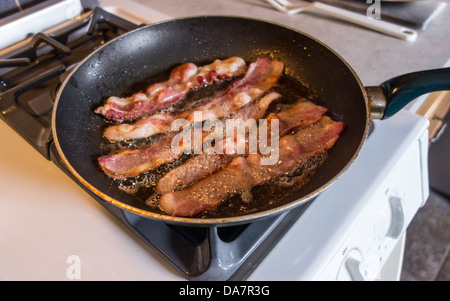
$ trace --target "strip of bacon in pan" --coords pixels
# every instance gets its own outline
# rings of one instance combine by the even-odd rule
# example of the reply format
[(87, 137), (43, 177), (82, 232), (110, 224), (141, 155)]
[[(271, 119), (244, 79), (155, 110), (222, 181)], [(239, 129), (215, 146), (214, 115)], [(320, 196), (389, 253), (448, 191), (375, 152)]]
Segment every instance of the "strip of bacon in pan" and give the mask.
[(104, 133), (104, 137), (113, 141), (118, 141), (145, 138), (160, 133), (170, 132), (173, 121), (179, 119), (186, 119), (190, 123), (194, 123), (194, 111), (202, 111), (202, 120), (220, 118), (255, 99), (261, 96), (275, 84), (283, 72), (284, 64), (278, 61), (274, 61), (267, 57), (264, 57), (249, 65), (244, 77), (232, 83), (228, 89), (220, 95), (204, 102), (192, 109), (175, 113), (157, 114), (145, 117), (133, 124), (126, 123), (108, 127)]
[[(209, 153), (205, 151), (200, 154), (193, 157), (183, 164), (173, 169), (159, 180), (157, 186), (157, 192), (162, 195), (174, 191), (198, 181), (225, 167), (235, 158), (241, 155), (236, 150), (232, 153), (223, 151), (222, 153)], [(266, 122), (260, 126), (267, 126), (267, 133), (270, 133), (270, 121), (277, 118), (279, 122), (279, 138), (287, 135), (291, 130), (309, 125), (318, 121), (327, 111), (326, 107), (319, 106), (307, 101), (298, 104), (277, 114), (272, 113), (266, 118)], [(225, 150), (228, 140), (224, 139), (221, 144)], [(233, 146), (237, 146), (239, 137), (235, 137)]]
[(160, 206), (164, 212), (173, 216), (188, 217), (195, 217), (203, 212), (215, 209), (220, 203), (229, 197), (254, 186), (263, 184), (294, 172), (305, 164), (309, 159), (330, 149), (339, 138), (345, 127), (342, 122), (335, 122), (325, 115), (320, 121), (313, 125), (301, 129), (295, 134), (282, 137), (279, 144), (279, 162), (274, 165), (261, 165), (261, 154), (252, 154), (246, 157), (236, 157), (229, 165), (223, 169), (198, 182), (188, 189), (165, 194), (161, 197)]
[(208, 65), (198, 67), (194, 64), (190, 63), (183, 64), (173, 69), (168, 80), (163, 82), (153, 84), (148, 87), (146, 93), (137, 93), (129, 97), (123, 98), (114, 96), (107, 99), (106, 104), (96, 109), (95, 113), (100, 114), (108, 119), (116, 121), (122, 121), (136, 119), (167, 108), (184, 98), (189, 91), (203, 85), (225, 80), (241, 74), (245, 71), (245, 61), (241, 58), (235, 56), (225, 60), (217, 60)]
[[(162, 164), (171, 162), (180, 157), (183, 151), (189, 151), (188, 147), (193, 147), (189, 145), (181, 145), (187, 149), (180, 149), (179, 152), (174, 152), (172, 148), (172, 141), (175, 137), (175, 133), (171, 133), (145, 148), (125, 150), (118, 152), (117, 154), (98, 157), (98, 162), (103, 171), (109, 176), (113, 178), (123, 178), (136, 176), (146, 171), (151, 170)], [(240, 109), (229, 114), (228, 118), (239, 118), (243, 120), (254, 119), (259, 119), (263, 117), (271, 102), (281, 97), (278, 93), (272, 92), (257, 101), (247, 104)], [(210, 133), (205, 130), (202, 134), (202, 141), (208, 137)], [(222, 119), (223, 124), (225, 119)]]

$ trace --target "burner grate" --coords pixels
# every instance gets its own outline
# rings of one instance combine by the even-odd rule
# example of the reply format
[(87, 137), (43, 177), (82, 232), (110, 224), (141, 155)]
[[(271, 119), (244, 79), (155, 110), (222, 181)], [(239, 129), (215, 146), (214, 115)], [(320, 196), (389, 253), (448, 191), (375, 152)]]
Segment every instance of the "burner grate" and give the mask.
[(54, 163), (135, 234), (156, 251), (189, 280), (241, 280), (247, 277), (309, 205), (311, 201), (287, 213), (248, 224), (226, 227), (215, 227), (195, 228), (171, 225), (141, 217), (117, 207), (98, 197), (78, 181), (68, 170), (62, 161), (53, 142), (51, 124), (53, 108), (59, 88), (71, 71), (86, 57), (100, 46), (114, 38), (139, 26), (122, 19), (97, 7), (83, 18), (51, 33), (37, 33), (26, 43), (14, 48), (6, 54), (0, 51), (0, 117), (45, 157)]
[(81, 19), (51, 34), (37, 33), (25, 44), (0, 57), (0, 107), (1, 117), (38, 151), (48, 159), (50, 159), (50, 145), (52, 141), (51, 118), (53, 107), (59, 87), (75, 66), (97, 48), (112, 39), (139, 26), (109, 13), (98, 7), (89, 14), (87, 18)]

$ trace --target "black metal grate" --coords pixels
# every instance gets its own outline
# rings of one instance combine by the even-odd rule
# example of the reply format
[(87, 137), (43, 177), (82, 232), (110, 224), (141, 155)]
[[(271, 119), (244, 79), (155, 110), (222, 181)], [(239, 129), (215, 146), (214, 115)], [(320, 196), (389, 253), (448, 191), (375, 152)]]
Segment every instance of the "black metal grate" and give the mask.
[[(194, 228), (170, 225), (144, 218), (122, 210), (95, 195), (79, 182), (66, 168), (59, 155), (53, 142), (51, 124), (52, 112), (58, 89), (63, 81), (78, 64), (98, 47), (108, 41), (139, 26), (111, 14), (98, 7), (91, 12), (88, 18), (79, 20), (51, 35), (38, 33), (31, 38), (29, 43), (0, 58), (0, 117), (45, 157), (52, 161), (102, 205), (178, 270), (182, 275), (191, 280), (241, 280), (247, 277), (307, 207), (311, 202), (287, 213), (250, 224), (227, 227)], [(223, 266), (222, 260), (229, 262), (230, 266)]]
[(98, 7), (92, 11), (88, 18), (80, 20), (58, 31), (50, 36), (43, 33), (36, 33), (27, 44), (12, 51), (0, 59), (0, 110), (2, 118), (45, 157), (50, 160), (49, 147), (52, 140), (51, 119), (53, 105), (60, 85), (73, 68), (88, 55), (101, 45), (110, 40), (126, 32), (139, 27)]

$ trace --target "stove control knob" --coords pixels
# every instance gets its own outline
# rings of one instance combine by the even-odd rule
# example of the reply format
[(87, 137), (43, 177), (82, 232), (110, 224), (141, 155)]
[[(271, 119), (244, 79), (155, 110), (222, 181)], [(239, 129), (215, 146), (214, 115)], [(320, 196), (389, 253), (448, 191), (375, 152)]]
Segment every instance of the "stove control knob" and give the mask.
[(338, 272), (337, 279), (339, 281), (363, 281), (365, 280), (362, 272), (361, 271), (362, 256), (361, 252), (357, 249), (353, 249), (349, 251), (343, 262)]
[(360, 269), (363, 273), (365, 281), (366, 280), (370, 281), (374, 281), (377, 277), (379, 273), (380, 263), (379, 257), (375, 255), (369, 255), (360, 266)]
[(389, 199), (392, 215), (391, 223), (388, 231), (386, 235), (387, 236), (395, 239), (399, 238), (402, 233), (404, 224), (405, 224), (405, 216), (402, 204), (402, 202), (401, 198), (395, 196), (391, 196)]
[(405, 217), (401, 198), (391, 195), (380, 211), (377, 225), (378, 233), (378, 237), (381, 239), (388, 237), (396, 239), (402, 234), (405, 221)]

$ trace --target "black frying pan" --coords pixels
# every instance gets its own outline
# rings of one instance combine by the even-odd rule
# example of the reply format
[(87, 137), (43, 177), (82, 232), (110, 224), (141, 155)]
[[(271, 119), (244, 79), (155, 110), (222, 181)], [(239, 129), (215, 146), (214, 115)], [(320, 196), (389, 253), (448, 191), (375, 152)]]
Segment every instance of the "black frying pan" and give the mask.
[[(122, 208), (146, 217), (172, 223), (187, 225), (226, 225), (244, 223), (283, 212), (308, 201), (327, 187), (344, 173), (357, 156), (368, 134), (371, 118), (386, 118), (394, 114), (410, 101), (422, 94), (433, 91), (450, 89), (450, 68), (405, 75), (385, 82), (378, 87), (366, 88), (352, 69), (338, 54), (313, 38), (289, 28), (258, 20), (230, 17), (196, 17), (170, 21), (140, 28), (124, 35), (98, 49), (81, 63), (66, 80), (59, 92), (53, 114), (53, 133), (59, 153), (69, 169), (80, 181), (101, 198)], [(304, 187), (279, 201), (276, 206), (237, 216), (222, 216), (204, 219), (171, 217), (154, 210), (142, 201), (120, 190), (97, 166), (95, 159), (100, 153), (100, 142), (105, 120), (93, 112), (108, 96), (122, 95), (131, 88), (159, 74), (165, 74), (176, 66), (190, 61), (198, 65), (209, 63), (218, 58), (222, 59), (238, 55), (250, 63), (265, 54), (284, 63), (286, 76), (307, 87), (317, 104), (326, 106), (332, 114), (333, 119), (345, 122), (347, 126), (345, 133), (332, 150), (326, 162)]]

